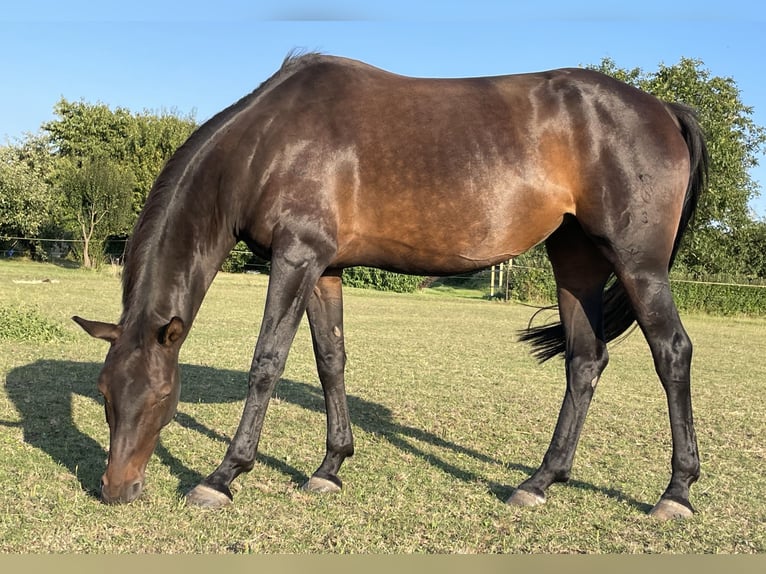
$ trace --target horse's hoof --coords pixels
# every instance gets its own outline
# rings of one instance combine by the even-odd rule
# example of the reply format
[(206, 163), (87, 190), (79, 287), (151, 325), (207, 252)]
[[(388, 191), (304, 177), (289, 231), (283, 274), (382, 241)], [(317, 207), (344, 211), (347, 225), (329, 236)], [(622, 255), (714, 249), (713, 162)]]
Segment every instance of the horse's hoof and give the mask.
[(221, 508), (231, 503), (231, 499), (225, 494), (219, 491), (205, 485), (199, 484), (186, 494), (186, 502), (187, 506), (195, 506), (203, 508), (214, 509)]
[(516, 489), (506, 502), (506, 504), (514, 506), (529, 507), (537, 506), (545, 503), (546, 499), (544, 497), (528, 491), (520, 489)]
[(341, 491), (341, 487), (333, 481), (317, 476), (312, 476), (307, 482), (302, 485), (301, 489), (305, 491), (317, 493), (336, 493)]
[(649, 515), (660, 520), (683, 519), (692, 517), (694, 513), (692, 509), (678, 502), (667, 499), (661, 499), (649, 513)]

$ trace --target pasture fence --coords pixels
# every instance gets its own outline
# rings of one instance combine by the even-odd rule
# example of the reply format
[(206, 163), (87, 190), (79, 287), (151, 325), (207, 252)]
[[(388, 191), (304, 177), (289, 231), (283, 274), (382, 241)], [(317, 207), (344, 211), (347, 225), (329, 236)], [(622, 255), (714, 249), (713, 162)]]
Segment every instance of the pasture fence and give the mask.
[[(478, 292), (487, 299), (513, 301), (542, 305), (554, 304), (556, 297), (556, 287), (551, 267), (521, 264), (510, 260), (477, 272), (445, 277), (420, 277), (416, 281), (397, 274), (359, 268), (344, 275), (345, 283), (352, 286), (392, 290), (411, 291), (418, 287), (463, 290)], [(676, 303), (682, 311), (696, 312), (728, 316), (766, 316), (766, 278), (753, 277), (728, 280), (715, 277), (705, 278), (691, 278), (675, 274), (670, 277)], [(80, 239), (64, 238), (30, 238), (0, 236), (0, 260), (12, 258), (28, 258), (56, 263), (76, 261), (78, 252), (84, 242)], [(232, 251), (221, 269), (228, 272), (269, 273), (269, 262), (256, 257), (240, 242)], [(126, 238), (118, 237), (103, 240), (104, 262), (119, 265), (122, 261)]]

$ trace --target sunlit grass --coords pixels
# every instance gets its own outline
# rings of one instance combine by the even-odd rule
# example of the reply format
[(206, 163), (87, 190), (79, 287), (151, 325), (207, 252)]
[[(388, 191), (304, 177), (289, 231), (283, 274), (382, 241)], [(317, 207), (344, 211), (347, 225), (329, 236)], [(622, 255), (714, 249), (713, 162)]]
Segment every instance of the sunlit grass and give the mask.
[(406, 553), (413, 552), (522, 553), (753, 553), (766, 551), (766, 480), (762, 474), (766, 462), (763, 389), (766, 371), (760, 354), (766, 343), (766, 319), (683, 318), (695, 345), (693, 393), (703, 472), (691, 495), (699, 514), (685, 522), (658, 523), (645, 515), (669, 479), (670, 440), (665, 399), (639, 332), (610, 349), (611, 361), (599, 385), (577, 454), (571, 484), (551, 487), (547, 505), (533, 509), (511, 508), (502, 503), (539, 463), (547, 447), (563, 393), (563, 365), (558, 359), (539, 366), (515, 337), (533, 312), (525, 306), (423, 293), (401, 295), (346, 289), (347, 388), (357, 452), (343, 467), (344, 492), (328, 498), (306, 494), (298, 488), (323, 458), (325, 421), (307, 324), (301, 327), (268, 412), (256, 468), (235, 482), (235, 504), (219, 513), (184, 507), (181, 495), (217, 465), (238, 422), (265, 295), (266, 276), (218, 275), (181, 354), (182, 394), (177, 416), (166, 429), (148, 468), (147, 487), (141, 499), (128, 506), (106, 507), (94, 497), (105, 461), (108, 431), (94, 384), (108, 346), (90, 338), (68, 319), (72, 314), (114, 322), (120, 313), (120, 286), (117, 274), (64, 269), (49, 265), (0, 262), (0, 297), (7, 308), (30, 308), (67, 336), (53, 340), (0, 340), (0, 551), (5, 552)]

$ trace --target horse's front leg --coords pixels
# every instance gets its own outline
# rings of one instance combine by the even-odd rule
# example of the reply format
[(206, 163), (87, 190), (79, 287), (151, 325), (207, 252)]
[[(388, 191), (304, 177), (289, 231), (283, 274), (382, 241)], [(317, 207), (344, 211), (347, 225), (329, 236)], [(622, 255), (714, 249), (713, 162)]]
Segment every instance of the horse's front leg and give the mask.
[(262, 427), (269, 401), (275, 386), (284, 369), (289, 350), (313, 289), (324, 270), (322, 259), (310, 247), (296, 241), (286, 249), (274, 254), (273, 258), (264, 314), (249, 376), (249, 390), (240, 423), (222, 461), (215, 471), (186, 495), (187, 504), (214, 508), (226, 505), (233, 499), (230, 489), (231, 482), (240, 474), (253, 468)]
[(308, 303), (307, 311), (318, 372), (325, 398), (327, 421), (326, 455), (322, 463), (302, 488), (314, 492), (335, 492), (340, 490), (342, 485), (338, 472), (343, 461), (354, 453), (353, 440), (344, 381), (345, 353), (344, 345), (342, 288), (340, 271), (320, 278)]

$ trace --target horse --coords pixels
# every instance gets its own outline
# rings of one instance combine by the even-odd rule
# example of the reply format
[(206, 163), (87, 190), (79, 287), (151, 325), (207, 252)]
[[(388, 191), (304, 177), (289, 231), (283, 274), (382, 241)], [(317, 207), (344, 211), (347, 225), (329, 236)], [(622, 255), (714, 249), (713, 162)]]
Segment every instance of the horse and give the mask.
[(237, 476), (253, 469), (266, 409), (305, 311), (326, 406), (326, 452), (321, 464), (301, 488), (313, 492), (338, 492), (343, 486), (338, 474), (343, 462), (355, 452), (345, 386), (342, 269), (365, 265), (399, 273), (444, 276), (475, 271), (512, 258), (543, 242), (557, 282), (559, 321), (522, 332), (540, 361), (563, 355), (567, 387), (551, 442), (539, 468), (513, 491), (506, 503), (525, 507), (543, 504), (550, 484), (567, 481), (589, 404), (608, 359), (607, 344), (637, 323), (649, 344), (658, 377), (666, 393), (672, 439), (672, 478), (650, 514), (660, 519), (692, 517), (689, 490), (701, 472), (689, 389), (692, 346), (673, 301), (668, 274), (707, 180), (708, 151), (695, 111), (685, 105), (667, 102), (593, 70), (573, 68), (500, 76), (429, 80), (398, 75), (355, 60), (313, 53), (287, 56), (278, 71), (249, 94), (202, 124), (169, 159), (154, 183), (128, 242), (122, 277), (122, 313), (117, 324), (72, 317), (88, 334), (111, 343), (96, 385), (103, 396), (110, 434), (108, 459), (100, 490), (104, 503), (130, 503), (142, 493), (147, 465), (163, 428), (174, 416), (180, 389), (178, 357), (202, 301), (225, 257), (239, 240), (271, 264), (264, 313), (248, 377), (248, 391), (239, 425), (218, 467), (185, 495), (188, 505), (218, 508), (233, 502), (230, 486)]

